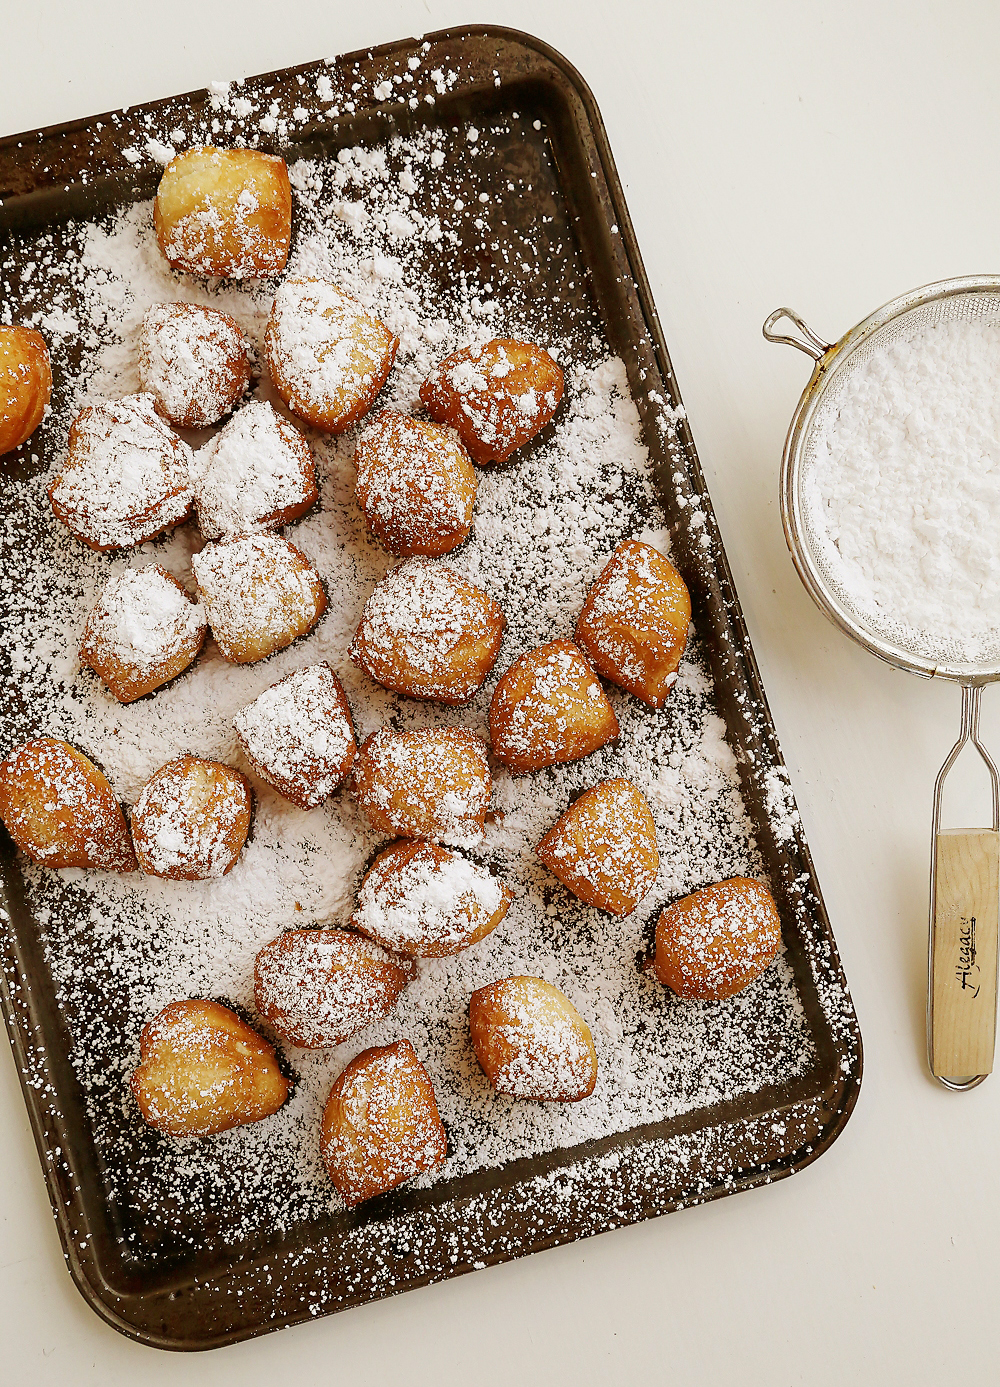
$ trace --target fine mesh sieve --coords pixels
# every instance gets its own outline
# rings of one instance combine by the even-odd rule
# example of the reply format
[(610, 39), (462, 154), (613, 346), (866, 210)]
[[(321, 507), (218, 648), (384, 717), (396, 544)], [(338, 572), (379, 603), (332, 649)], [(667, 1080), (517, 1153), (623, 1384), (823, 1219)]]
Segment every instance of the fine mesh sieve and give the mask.
[[(946, 280), (917, 289), (883, 306), (831, 345), (821, 340), (796, 313), (784, 307), (769, 315), (763, 329), (766, 340), (795, 346), (813, 359), (815, 367), (790, 424), (782, 461), (781, 502), (786, 541), (801, 579), (820, 609), (849, 636), (891, 665), (920, 675), (953, 680), (962, 686), (962, 729), (936, 780), (933, 805), (928, 1005), (928, 1058), (932, 1074), (950, 1089), (968, 1089), (978, 1084), (992, 1071), (996, 1020), (998, 929), (1000, 925), (1000, 773), (978, 734), (983, 685), (1000, 677), (1000, 611), (996, 629), (979, 642), (975, 660), (949, 631), (918, 632), (851, 592), (841, 579), (832, 543), (824, 530), (818, 495), (810, 483), (821, 440), (834, 420), (854, 373), (896, 341), (943, 322), (977, 321), (1000, 325), (1000, 275), (981, 275)], [(992, 779), (993, 829), (941, 830), (943, 783), (963, 747), (970, 743), (979, 751)], [(782, 318), (791, 321), (801, 335), (773, 331)]]

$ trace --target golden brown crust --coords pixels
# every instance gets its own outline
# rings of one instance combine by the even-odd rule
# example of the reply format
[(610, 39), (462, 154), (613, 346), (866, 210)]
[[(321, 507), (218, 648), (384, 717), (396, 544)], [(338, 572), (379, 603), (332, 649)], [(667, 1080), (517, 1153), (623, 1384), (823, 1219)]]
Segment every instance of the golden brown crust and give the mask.
[(400, 953), (429, 958), (450, 956), (482, 940), (502, 922), (513, 899), (508, 889), (486, 869), (459, 854), (427, 841), (404, 840), (391, 845), (377, 856), (361, 885), (350, 924), (385, 947)]
[(284, 648), (315, 627), (326, 609), (327, 599), (319, 576), (301, 551), (282, 537), (269, 534), (256, 534), (208, 545), (193, 557), (193, 567), (212, 633), (224, 659), (232, 663), (254, 663)]
[(285, 268), (290, 243), (292, 203), (288, 173), (284, 159), (251, 149), (223, 149), (207, 146), (188, 149), (174, 158), (163, 172), (154, 203), (154, 228), (159, 246), (172, 268), (195, 274), (239, 279), (277, 275)]
[(353, 786), (357, 798), (377, 833), (459, 842), (474, 842), (481, 838), (492, 791), (487, 744), (469, 729), (448, 727), (400, 731), (385, 726), (369, 736), (360, 748), (353, 769)]
[(619, 545), (588, 593), (576, 627), (576, 640), (599, 673), (652, 707), (662, 707), (672, 687), (685, 648), (691, 617), (690, 597), (683, 579), (667, 558), (651, 546), (632, 539)]
[(221, 877), (231, 870), (240, 856), (249, 832), (254, 798), (248, 781), (239, 771), (216, 761), (185, 755), (166, 763), (148, 779), (132, 812), (132, 836), (139, 865), (146, 874), (177, 880), (197, 880)]
[(488, 594), (449, 566), (422, 559), (409, 559), (395, 568), (377, 585), (367, 600), (349, 655), (353, 662), (384, 687), (413, 698), (433, 700), (455, 705), (467, 702), (478, 691), (497, 659), (506, 623), (502, 609)]
[(681, 997), (721, 1001), (741, 991), (763, 973), (776, 956), (781, 944), (780, 918), (772, 894), (756, 880), (737, 877), (701, 889), (666, 908), (656, 924), (655, 976)]
[(380, 320), (365, 312), (360, 304), (329, 281), (291, 277), (278, 289), (265, 335), (265, 359), (278, 394), (293, 413), (316, 428), (331, 433), (343, 432), (370, 410), (383, 387), (394, 362), (400, 340)]
[(194, 999), (171, 1003), (144, 1027), (140, 1039), (140, 1064), (131, 1076), (130, 1087), (146, 1123), (171, 1136), (209, 1135), (257, 1121), (277, 1111), (285, 1102), (291, 1087), (277, 1065), (274, 1047), (225, 1006), (210, 1000)]
[(493, 983), (474, 992), (470, 998), (469, 1013), (472, 1044), (482, 1070), (497, 1091), (515, 1097), (546, 1101), (576, 1102), (590, 1096), (596, 1084), (598, 1063), (590, 1029), (568, 997), (552, 985), (537, 977), (515, 976)]
[(396, 557), (438, 557), (453, 550), (467, 538), (471, 529), (477, 485), (474, 467), (454, 432), (435, 423), (414, 419), (391, 409), (377, 410), (359, 438), (355, 452), (356, 498), (372, 534)]
[(465, 347), (443, 360), (420, 386), (420, 399), (434, 420), (456, 429), (474, 462), (482, 465), (505, 461), (550, 422), (563, 395), (563, 372), (553, 358), (538, 345), (510, 339), (496, 339), (479, 348)]
[(587, 903), (621, 917), (632, 913), (655, 879), (659, 866), (655, 824), (647, 802), (636, 786), (624, 778), (606, 779), (580, 796), (541, 840), (536, 850), (539, 857), (569, 890)]
[(182, 672), (195, 660), (203, 645), (208, 631), (203, 611), (177, 579), (158, 565), (139, 570), (130, 569), (109, 580), (87, 621), (80, 649), (81, 662), (97, 674), (120, 703), (129, 703), (157, 689)]
[(28, 439), (41, 422), (51, 397), (52, 378), (49, 354), (44, 338), (35, 330), (20, 326), (0, 327), (0, 455), (13, 450)]
[(0, 816), (17, 846), (33, 861), (52, 868), (77, 867), (129, 872), (136, 870), (136, 861), (124, 813), (107, 779), (87, 757), (64, 741), (41, 737), (16, 747), (0, 765)]
[(563, 639), (550, 642), (521, 656), (504, 674), (495, 689), (489, 712), (490, 735), (495, 756), (517, 774), (581, 758), (619, 736), (618, 720), (599, 682), (582, 653), (572, 642)]
[(402, 1039), (389, 1046), (365, 1050), (349, 1063), (333, 1086), (322, 1118), (321, 1154), (332, 1181), (349, 1207), (390, 1190), (417, 1174), (439, 1165), (447, 1156), (447, 1142), (430, 1079), (408, 1040)]
[(237, 321), (219, 310), (180, 302), (153, 305), (144, 315), (138, 336), (138, 370), (141, 390), (153, 395), (158, 413), (177, 428), (199, 429), (216, 423), (233, 409), (250, 386), (252, 375), (251, 349)]
[(255, 1008), (285, 1042), (304, 1048), (330, 1048), (342, 1043), (367, 1026), (391, 1013), (400, 993), (413, 976), (413, 965), (405, 965), (369, 940), (341, 929), (307, 929), (287, 932), (263, 948), (256, 956), (254, 972)]

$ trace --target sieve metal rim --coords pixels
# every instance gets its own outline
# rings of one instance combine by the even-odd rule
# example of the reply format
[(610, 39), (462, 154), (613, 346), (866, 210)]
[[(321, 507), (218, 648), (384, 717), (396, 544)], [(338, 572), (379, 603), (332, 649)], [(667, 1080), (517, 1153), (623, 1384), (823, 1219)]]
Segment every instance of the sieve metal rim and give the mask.
[[(950, 663), (919, 656), (868, 631), (845, 609), (820, 572), (803, 537), (805, 529), (801, 483), (803, 456), (813, 423), (829, 386), (857, 349), (878, 330), (910, 311), (940, 300), (972, 294), (1000, 294), (1000, 274), (981, 274), (950, 278), (916, 288), (888, 302), (846, 332), (836, 343), (828, 344), (811, 331), (798, 315), (785, 307), (774, 311), (766, 320), (763, 331), (766, 340), (794, 345), (812, 358), (815, 366), (790, 422), (782, 457), (780, 488), (780, 509), (787, 547), (804, 587), (825, 616), (854, 641), (890, 665), (927, 678), (936, 677), (972, 686), (983, 685), (1000, 678), (1000, 663)], [(775, 323), (786, 317), (803, 333), (801, 338), (774, 332)]]

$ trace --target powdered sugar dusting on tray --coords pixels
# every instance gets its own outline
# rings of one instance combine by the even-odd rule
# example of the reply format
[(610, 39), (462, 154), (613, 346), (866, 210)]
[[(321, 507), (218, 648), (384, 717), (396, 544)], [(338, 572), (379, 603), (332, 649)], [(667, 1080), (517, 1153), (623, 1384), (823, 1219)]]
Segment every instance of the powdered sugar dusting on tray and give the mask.
[[(636, 967), (659, 907), (698, 885), (762, 869), (696, 631), (666, 706), (656, 712), (611, 689), (622, 737), (582, 761), (517, 778), (497, 770), (492, 814), (471, 856), (497, 873), (514, 895), (506, 920), (482, 942), (453, 957), (422, 961), (394, 1012), (332, 1052), (285, 1050), (298, 1082), (289, 1103), (271, 1119), (204, 1140), (165, 1140), (142, 1125), (126, 1089), (141, 1026), (167, 1002), (183, 996), (214, 996), (253, 1012), (253, 959), (260, 948), (288, 928), (348, 923), (365, 865), (383, 842), (344, 790), (320, 808), (300, 812), (255, 778), (258, 805), (252, 837), (235, 869), (219, 880), (188, 882), (29, 869), (29, 891), (74, 1039), (74, 1056), (112, 1188), (135, 1251), (152, 1254), (291, 1227), (341, 1207), (319, 1162), (319, 1118), (332, 1080), (361, 1049), (408, 1037), (431, 1074), (450, 1144), (444, 1165), (417, 1178), (426, 1185), (740, 1097), (805, 1073), (816, 1055), (790, 968), (783, 957), (745, 993), (722, 1005), (681, 1002)], [(506, 334), (554, 348), (566, 371), (566, 394), (551, 435), (506, 468), (481, 472), (472, 537), (447, 562), (501, 605), (509, 623), (496, 669), (467, 708), (455, 709), (399, 698), (373, 684), (346, 656), (365, 601), (394, 561), (369, 539), (354, 499), (353, 430), (338, 438), (313, 435), (321, 505), (286, 532), (336, 596), (313, 632), (262, 664), (234, 668), (211, 645), (189, 671), (151, 698), (123, 708), (78, 663), (75, 643), (98, 590), (124, 563), (85, 551), (49, 515), (43, 489), (52, 472), (11, 483), (17, 502), (0, 521), (16, 565), (1, 580), (19, 598), (8, 642), (30, 713), (5, 729), (10, 744), (42, 728), (94, 754), (127, 801), (156, 767), (186, 751), (248, 769), (231, 726), (234, 714), (284, 675), (327, 660), (344, 683), (360, 740), (388, 720), (401, 730), (449, 724), (487, 735), (487, 708), (496, 679), (518, 655), (548, 640), (570, 637), (586, 590), (622, 538), (667, 534), (624, 365), (609, 354), (595, 313), (538, 299), (530, 274), (477, 272), (458, 256), (466, 213), (444, 215), (455, 154), (448, 134), (434, 131), (375, 150), (345, 150), (335, 162), (304, 161), (291, 168), (297, 229), (288, 272), (331, 278), (401, 337), (397, 363), (379, 403), (415, 410), (419, 383), (437, 361), (464, 344)], [(273, 289), (259, 285), (209, 287), (170, 273), (155, 249), (149, 203), (128, 208), (109, 223), (67, 231), (65, 292), (37, 309), (38, 319), (59, 312), (81, 324), (84, 363), (61, 393), (46, 436), (56, 446), (82, 403), (135, 389), (133, 335), (149, 305), (178, 297), (223, 308), (259, 346)], [(600, 1066), (595, 1094), (579, 1104), (549, 1106), (495, 1095), (468, 1044), (467, 1002), (473, 990), (504, 976), (534, 973), (566, 991), (592, 1029)], [(534, 857), (534, 846), (580, 792), (613, 775), (634, 780), (651, 805), (660, 845), (661, 869), (639, 913), (622, 921), (592, 910), (568, 894)], [(190, 524), (129, 561), (155, 560), (188, 584), (200, 538)], [(501, 217), (506, 173), (483, 165)]]

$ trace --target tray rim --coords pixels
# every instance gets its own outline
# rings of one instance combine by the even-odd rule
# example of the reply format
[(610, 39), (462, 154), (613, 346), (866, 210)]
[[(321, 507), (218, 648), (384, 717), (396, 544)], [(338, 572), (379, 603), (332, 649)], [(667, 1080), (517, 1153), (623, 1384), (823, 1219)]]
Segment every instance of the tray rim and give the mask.
[[(38, 1055), (29, 1055), (26, 1029), (17, 1023), (22, 1014), (30, 1029), (30, 1006), (19, 993), (16, 950), (3, 949), (0, 959), (0, 999), (21, 1087), (67, 1265), (77, 1289), (101, 1319), (127, 1337), (151, 1347), (180, 1351), (199, 1351), (236, 1342), (436, 1282), (475, 1268), (459, 1265), (439, 1275), (432, 1271), (371, 1295), (354, 1295), (314, 1315), (306, 1309), (297, 1315), (192, 1339), (156, 1332), (134, 1322), (116, 1308), (144, 1298), (141, 1291), (121, 1296), (104, 1278), (94, 1254), (88, 1214), (80, 1187), (67, 1163), (61, 1172), (51, 1157), (59, 1137), (59, 1130), (47, 1132), (49, 1115), (39, 1098)], [(337, 64), (381, 58), (429, 44), (484, 38), (504, 41), (538, 56), (559, 71), (583, 106), (645, 327), (659, 368), (679, 404), (680, 394), (600, 109), (587, 82), (573, 64), (545, 41), (515, 28), (490, 23), (450, 27), (337, 56)], [(842, 1133), (857, 1103), (863, 1072), (863, 1051), (860, 1030), (804, 833), (796, 835), (795, 850), (809, 876), (814, 899), (812, 909), (828, 945), (830, 970), (839, 980), (849, 1007), (851, 1062), (840, 1080), (840, 1100), (820, 1139), (769, 1167), (753, 1167), (693, 1200), (665, 1203), (618, 1222), (535, 1239), (530, 1247), (487, 1258), (485, 1265), (494, 1265), (603, 1231), (786, 1178), (814, 1163)], [(711, 559), (727, 621), (734, 627), (746, 677), (764, 716), (759, 732), (776, 767), (785, 768), (774, 724), (686, 415), (679, 424), (686, 467), (706, 505), (706, 527), (712, 535)], [(118, 110), (0, 137), (0, 159), (12, 150), (90, 129), (117, 116)], [(205, 100), (205, 87), (128, 107), (132, 113), (149, 113), (174, 104)], [(249, 83), (291, 77), (324, 65), (324, 58), (245, 78)], [(581, 1147), (564, 1149), (581, 1153), (567, 1165), (591, 1160)], [(0, 207), (9, 207), (31, 191), (4, 199)], [(723, 1124), (705, 1122), (700, 1128), (712, 1130)], [(0, 902), (0, 923), (10, 918)], [(241, 1264), (234, 1258), (234, 1275)]]

